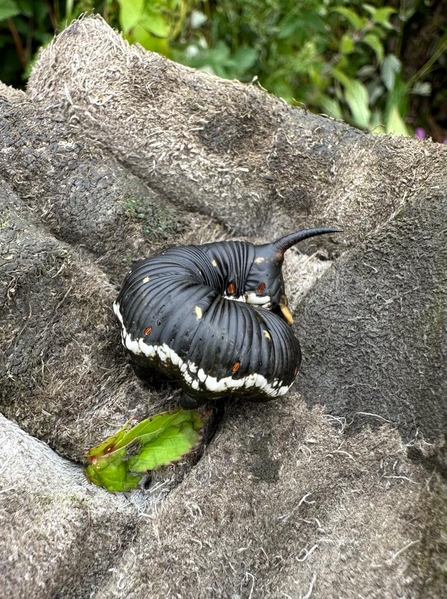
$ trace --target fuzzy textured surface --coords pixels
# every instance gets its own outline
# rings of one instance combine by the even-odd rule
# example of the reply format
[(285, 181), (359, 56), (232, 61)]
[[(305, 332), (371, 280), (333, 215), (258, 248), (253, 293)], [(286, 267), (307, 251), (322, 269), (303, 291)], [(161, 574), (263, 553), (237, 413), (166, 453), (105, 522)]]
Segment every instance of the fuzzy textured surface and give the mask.
[[(447, 587), (447, 514), (445, 434), (447, 422), (447, 147), (418, 140), (365, 134), (335, 121), (294, 109), (255, 86), (226, 81), (178, 65), (126, 43), (98, 17), (73, 22), (40, 54), (25, 93), (0, 85), (0, 353), (1, 557), (0, 595), (10, 598), (119, 599), (167, 598), (316, 598), (439, 599)], [(217, 432), (202, 452), (156, 474), (148, 490), (114, 496), (85, 482), (80, 465), (84, 452), (134, 416), (138, 418), (177, 406), (179, 391), (174, 386), (147, 384), (136, 377), (120, 344), (120, 330), (111, 308), (131, 263), (173, 245), (197, 244), (238, 235), (263, 243), (296, 229), (322, 225), (339, 226), (346, 231), (337, 241), (314, 239), (287, 253), (284, 274), (303, 354), (302, 371), (286, 398), (263, 405), (229, 402), (222, 417), (213, 417)]]

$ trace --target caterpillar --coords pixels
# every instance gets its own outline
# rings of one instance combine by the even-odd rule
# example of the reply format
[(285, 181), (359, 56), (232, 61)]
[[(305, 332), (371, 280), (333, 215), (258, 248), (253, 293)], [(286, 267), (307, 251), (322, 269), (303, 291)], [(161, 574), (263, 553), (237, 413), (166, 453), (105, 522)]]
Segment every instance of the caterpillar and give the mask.
[(292, 385), (301, 363), (300, 346), (291, 326), (293, 321), (285, 292), (282, 268), (285, 251), (300, 241), (317, 235), (341, 232), (335, 228), (317, 228), (294, 232), (270, 244), (260, 245), (238, 241), (224, 241), (171, 248), (137, 263), (127, 275), (113, 308), (122, 326), (122, 343), (140, 369), (160, 372), (178, 381), (182, 389), (180, 404), (187, 408), (197, 407), (212, 399), (228, 396), (235, 396), (259, 402), (267, 401), (284, 395)]

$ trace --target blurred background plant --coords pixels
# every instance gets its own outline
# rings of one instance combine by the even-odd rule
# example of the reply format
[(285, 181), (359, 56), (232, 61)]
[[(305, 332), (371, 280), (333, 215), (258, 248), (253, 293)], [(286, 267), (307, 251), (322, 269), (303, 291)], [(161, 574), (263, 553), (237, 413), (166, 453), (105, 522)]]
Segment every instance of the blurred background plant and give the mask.
[(147, 49), (161, 53), (175, 61), (227, 78), (248, 82), (253, 81), (292, 104), (305, 106), (310, 110), (340, 119), (364, 130), (428, 136), (439, 142), (447, 141), (447, 0), (393, 0), (388, 2), (352, 0), (137, 0), (0, 0), (0, 80), (17, 87), (24, 86), (38, 48), (48, 43), (54, 35), (82, 13), (93, 11), (102, 15), (112, 27), (119, 28), (131, 44), (137, 42)]

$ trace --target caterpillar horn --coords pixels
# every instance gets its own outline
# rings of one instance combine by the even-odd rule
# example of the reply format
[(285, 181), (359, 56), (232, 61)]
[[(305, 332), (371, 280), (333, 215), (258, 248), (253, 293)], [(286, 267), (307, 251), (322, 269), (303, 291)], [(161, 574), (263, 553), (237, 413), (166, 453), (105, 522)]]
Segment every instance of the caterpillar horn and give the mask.
[(279, 239), (272, 244), (276, 251), (277, 251), (284, 255), (285, 251), (291, 248), (291, 247), (304, 240), (312, 237), (324, 234), (337, 233), (344, 232), (338, 228), (316, 228), (314, 229), (308, 229), (295, 232), (285, 236)]

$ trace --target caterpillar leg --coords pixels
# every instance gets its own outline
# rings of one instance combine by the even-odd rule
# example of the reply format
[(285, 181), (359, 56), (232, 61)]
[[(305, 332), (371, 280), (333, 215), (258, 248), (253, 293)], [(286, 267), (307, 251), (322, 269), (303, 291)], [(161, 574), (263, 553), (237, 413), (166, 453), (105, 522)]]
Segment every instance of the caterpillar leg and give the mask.
[(188, 409), (194, 409), (199, 407), (205, 404), (207, 400), (200, 399), (196, 397), (194, 397), (190, 395), (185, 392), (184, 391), (181, 395), (180, 399), (180, 403), (183, 408)]
[(132, 360), (131, 364), (134, 371), (138, 378), (142, 379), (143, 381), (147, 381), (151, 382), (156, 377), (158, 373), (155, 369), (148, 369), (146, 365), (142, 365), (138, 363), (134, 360)]
[(170, 379), (166, 376), (161, 373), (154, 368), (149, 367), (144, 360), (139, 360), (139, 355), (131, 358), (131, 364), (134, 371), (137, 376), (142, 382), (147, 383), (157, 389), (161, 389)]

